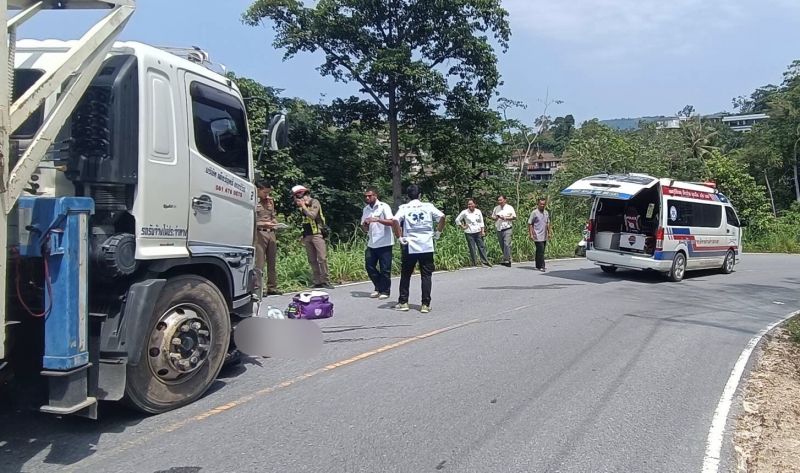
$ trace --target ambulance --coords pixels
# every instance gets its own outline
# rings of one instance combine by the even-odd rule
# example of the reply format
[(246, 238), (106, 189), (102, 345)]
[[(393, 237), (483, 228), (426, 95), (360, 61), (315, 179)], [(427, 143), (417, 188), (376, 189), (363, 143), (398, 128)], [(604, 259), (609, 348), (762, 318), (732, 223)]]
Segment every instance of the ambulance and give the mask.
[(660, 271), (671, 281), (680, 282), (688, 270), (717, 269), (726, 274), (733, 272), (741, 257), (743, 224), (731, 202), (710, 182), (701, 183), (683, 182), (668, 178), (658, 178), (643, 174), (599, 174), (580, 179), (562, 191), (561, 195), (590, 197), (592, 201), (586, 241), (586, 258), (599, 266), (606, 273), (613, 273), (619, 268)]

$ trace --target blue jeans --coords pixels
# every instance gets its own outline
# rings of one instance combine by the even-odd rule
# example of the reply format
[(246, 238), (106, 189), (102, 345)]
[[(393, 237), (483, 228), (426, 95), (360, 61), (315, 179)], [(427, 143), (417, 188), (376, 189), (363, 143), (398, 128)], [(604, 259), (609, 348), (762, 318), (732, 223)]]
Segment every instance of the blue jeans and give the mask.
[(393, 246), (386, 246), (378, 248), (367, 248), (365, 252), (365, 268), (370, 279), (373, 283), (375, 290), (381, 294), (390, 295), (391, 283), (391, 276), (392, 254)]

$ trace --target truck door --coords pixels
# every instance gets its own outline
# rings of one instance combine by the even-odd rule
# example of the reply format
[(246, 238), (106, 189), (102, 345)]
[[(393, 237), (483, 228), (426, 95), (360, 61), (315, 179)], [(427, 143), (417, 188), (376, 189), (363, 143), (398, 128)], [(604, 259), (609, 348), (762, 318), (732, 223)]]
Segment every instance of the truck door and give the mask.
[(252, 155), (244, 105), (233, 89), (209, 79), (186, 71), (184, 81), (186, 94), (189, 129), (190, 181), (190, 212), (188, 228), (188, 236), (190, 251), (195, 254), (221, 247), (252, 247), (254, 230), (255, 187), (251, 184)]

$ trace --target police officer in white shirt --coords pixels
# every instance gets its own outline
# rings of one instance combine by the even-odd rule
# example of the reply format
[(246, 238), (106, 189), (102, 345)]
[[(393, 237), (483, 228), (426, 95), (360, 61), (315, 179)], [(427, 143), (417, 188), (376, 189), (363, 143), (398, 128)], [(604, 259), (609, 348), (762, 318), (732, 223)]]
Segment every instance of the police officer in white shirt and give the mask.
[(395, 242), (393, 232), (393, 214), (389, 205), (378, 200), (377, 188), (371, 187), (366, 190), (364, 195), (366, 203), (362, 213), (361, 224), (362, 228), (368, 235), (367, 247), (365, 253), (365, 268), (374, 286), (374, 290), (370, 297), (382, 300), (389, 298), (391, 286), (391, 271), (393, 246)]
[(398, 302), (395, 308), (401, 311), (409, 311), (408, 306), (410, 279), (417, 264), (419, 264), (421, 274), (422, 302), (420, 311), (427, 314), (430, 310), (432, 282), (432, 275), (435, 270), (434, 259), (434, 241), (439, 239), (446, 222), (444, 214), (431, 203), (424, 203), (419, 200), (420, 192), (418, 185), (409, 185), (406, 193), (410, 201), (400, 206), (394, 217), (395, 223), (394, 228), (395, 234), (402, 245), (400, 292)]

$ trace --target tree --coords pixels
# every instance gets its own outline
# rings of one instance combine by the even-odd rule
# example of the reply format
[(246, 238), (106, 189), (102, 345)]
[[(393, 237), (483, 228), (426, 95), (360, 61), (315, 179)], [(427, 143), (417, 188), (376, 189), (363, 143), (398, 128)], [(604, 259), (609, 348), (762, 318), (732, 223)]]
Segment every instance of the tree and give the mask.
[(553, 122), (552, 130), (553, 134), (554, 146), (552, 151), (559, 156), (563, 155), (575, 131), (575, 120), (573, 115), (569, 114), (563, 117), (557, 117)]
[[(244, 96), (256, 155), (260, 157), (256, 164), (260, 173), (271, 181), (275, 190), (274, 196), (278, 210), (286, 216), (297, 216), (296, 207), (291, 200), (288, 190), (295, 184), (305, 184), (322, 201), (327, 221), (337, 235), (346, 235), (360, 215), (363, 189), (368, 185), (384, 186), (374, 180), (374, 169), (385, 166), (386, 149), (377, 138), (383, 124), (375, 119), (375, 105), (354, 97), (334, 100), (330, 105), (308, 103), (299, 99), (280, 97), (277, 91), (248, 78), (238, 77), (232, 73), (228, 76), (234, 80)], [(262, 142), (256, 136), (257, 130), (264, 129), (266, 118), (279, 109), (285, 109), (291, 116), (289, 135), (289, 147), (275, 153), (264, 151)]]
[(691, 118), (695, 111), (694, 107), (691, 105), (686, 105), (682, 110), (677, 113), (677, 116), (680, 117), (682, 116), (686, 118)]
[(491, 195), (492, 200), (501, 190), (502, 178), (506, 172), (505, 165), (507, 152), (499, 137), (502, 132), (503, 123), (498, 113), (488, 108), (471, 94), (456, 94), (447, 101), (445, 116), (437, 116), (421, 125), (418, 131), (424, 138), (424, 145), (428, 152), (421, 158), (422, 170), (417, 177), (425, 193), (433, 197), (446, 213), (456, 213), (463, 209), (465, 197), (476, 198), (479, 205)]
[(500, 81), (494, 50), (487, 37), (490, 33), (505, 52), (510, 35), (508, 13), (501, 6), (501, 0), (438, 0), (434, 2), (422, 0), (319, 0), (314, 7), (305, 7), (299, 0), (256, 0), (243, 15), (245, 23), (255, 26), (266, 20), (271, 22), (276, 32), (274, 46), (285, 50), (285, 58), (290, 58), (301, 52), (322, 52), (326, 57), (319, 69), (321, 74), (341, 81), (358, 83), (362, 93), (367, 94), (380, 108), (388, 122), (391, 152), (392, 193), (396, 205), (400, 198), (402, 189), (401, 158), (399, 144), (401, 124), (412, 125), (418, 117), (430, 115), (456, 87), (468, 90), (487, 103)]
[(768, 100), (771, 95), (778, 90), (777, 86), (771, 84), (759, 88), (750, 95), (750, 97), (740, 96), (733, 99), (732, 102), (733, 106), (739, 113), (744, 114), (763, 113), (767, 111), (769, 107)]
[(792, 63), (784, 74), (784, 79), (780, 87), (772, 86), (761, 87), (752, 95), (753, 99), (750, 103), (757, 103), (759, 111), (766, 113), (770, 117), (762, 124), (756, 125), (747, 138), (747, 143), (741, 152), (749, 165), (752, 176), (760, 176), (764, 173), (772, 184), (777, 208), (788, 208), (792, 201), (800, 202), (800, 174), (798, 158), (800, 151), (800, 60)]
[(746, 167), (734, 157), (725, 155), (717, 151), (713, 151), (707, 158), (707, 173), (704, 177), (715, 182), (719, 190), (728, 197), (737, 209), (742, 217), (747, 220), (751, 227), (757, 232), (763, 230), (771, 214), (765, 186), (757, 184), (755, 178), (747, 172)]
[[(534, 152), (538, 155), (541, 151), (541, 139), (550, 128), (552, 119), (548, 112), (549, 107), (555, 104), (563, 104), (562, 100), (549, 98), (549, 90), (544, 100), (538, 100), (543, 103), (542, 113), (534, 119), (532, 127), (519, 120), (507, 118), (508, 110), (512, 108), (528, 108), (521, 102), (503, 98), (499, 99), (499, 107), (502, 113), (506, 129), (504, 140), (511, 145), (512, 158), (518, 160), (519, 167), (516, 173), (515, 193), (516, 193), (515, 207), (520, 207), (522, 177), (526, 174), (527, 167), (530, 158)], [(524, 153), (520, 154), (523, 149)]]

